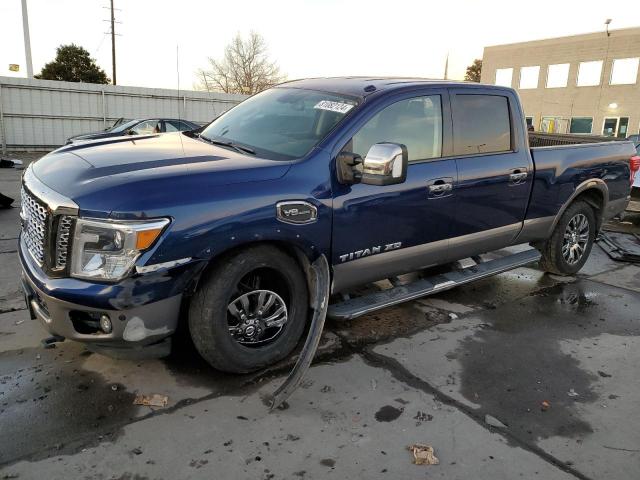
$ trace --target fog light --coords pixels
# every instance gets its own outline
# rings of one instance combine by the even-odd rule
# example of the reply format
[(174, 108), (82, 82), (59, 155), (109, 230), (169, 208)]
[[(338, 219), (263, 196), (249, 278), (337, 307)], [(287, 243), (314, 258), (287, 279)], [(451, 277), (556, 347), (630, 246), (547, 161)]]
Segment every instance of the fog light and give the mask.
[(100, 326), (101, 330), (105, 333), (111, 333), (112, 329), (112, 324), (108, 316), (103, 314), (100, 318)]

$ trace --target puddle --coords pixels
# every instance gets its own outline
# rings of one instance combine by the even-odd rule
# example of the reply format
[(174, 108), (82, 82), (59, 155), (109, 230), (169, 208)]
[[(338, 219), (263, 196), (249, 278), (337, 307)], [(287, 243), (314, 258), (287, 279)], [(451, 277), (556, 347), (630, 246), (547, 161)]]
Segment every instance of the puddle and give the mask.
[(0, 429), (2, 436), (0, 443), (0, 464), (22, 456), (40, 452), (53, 451), (52, 455), (61, 455), (75, 450), (66, 443), (95, 432), (94, 444), (101, 440), (100, 435), (133, 418), (137, 408), (133, 404), (134, 394), (127, 391), (123, 385), (109, 383), (98, 373), (82, 369), (81, 347), (69, 343), (50, 350), (38, 348), (23, 349), (18, 356), (11, 359), (2, 356), (3, 367), (0, 379)]
[[(585, 280), (581, 280), (571, 284), (559, 284), (493, 310), (482, 312), (476, 315), (485, 327), (463, 341), (453, 354), (462, 365), (461, 392), (470, 402), (481, 405), (481, 414), (490, 414), (506, 424), (513, 433), (527, 440), (560, 436), (578, 438), (592, 432), (591, 426), (579, 416), (578, 404), (599, 400), (592, 386), (600, 379), (598, 373), (582, 370), (577, 359), (561, 351), (561, 341), (596, 337), (603, 333), (618, 335), (640, 335), (640, 327), (634, 314), (640, 307), (640, 299), (620, 290)], [(598, 354), (597, 342), (593, 342), (594, 355)], [(545, 400), (549, 405), (548, 409), (543, 407)]]

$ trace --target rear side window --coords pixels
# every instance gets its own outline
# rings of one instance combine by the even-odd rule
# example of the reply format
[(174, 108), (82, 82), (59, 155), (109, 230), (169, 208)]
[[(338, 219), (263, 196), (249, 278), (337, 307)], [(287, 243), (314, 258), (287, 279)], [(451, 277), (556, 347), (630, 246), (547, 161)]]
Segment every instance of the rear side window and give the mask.
[(454, 124), (454, 155), (464, 155), (503, 152), (512, 150), (511, 143), (511, 130), (508, 99), (504, 96), (486, 95), (475, 95), (455, 94), (452, 99), (452, 105)]

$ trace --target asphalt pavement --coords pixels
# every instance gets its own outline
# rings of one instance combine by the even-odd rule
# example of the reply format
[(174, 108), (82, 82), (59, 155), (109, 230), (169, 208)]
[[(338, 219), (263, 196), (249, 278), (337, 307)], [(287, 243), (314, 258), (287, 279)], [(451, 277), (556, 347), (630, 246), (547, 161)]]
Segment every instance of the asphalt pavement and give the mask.
[[(43, 349), (39, 341), (47, 336), (43, 328), (28, 317), (20, 289), (16, 241), (19, 227), (17, 207), (0, 212), (0, 478), (41, 479), (202, 479), (429, 478), (464, 479), (631, 479), (640, 478), (640, 266), (613, 261), (596, 245), (586, 266), (577, 277), (565, 278), (543, 274), (532, 265), (345, 323), (328, 322), (318, 357), (301, 387), (281, 410), (270, 413), (266, 405), (268, 396), (282, 382), (296, 358), (289, 359), (267, 371), (245, 376), (224, 375), (211, 369), (194, 352), (186, 337), (178, 338), (172, 356), (159, 360), (116, 360), (87, 351), (83, 345), (67, 341), (52, 349)], [(20, 170), (1, 169), (0, 192), (18, 199)], [(414, 465), (408, 445), (432, 445), (438, 465)], [(133, 405), (137, 394), (169, 396), (166, 408)]]

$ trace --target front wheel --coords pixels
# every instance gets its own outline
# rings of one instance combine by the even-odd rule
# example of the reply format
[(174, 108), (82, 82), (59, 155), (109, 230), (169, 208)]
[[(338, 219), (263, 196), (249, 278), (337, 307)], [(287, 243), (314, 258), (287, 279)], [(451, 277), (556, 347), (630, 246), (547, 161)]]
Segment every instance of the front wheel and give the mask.
[(568, 207), (558, 222), (550, 238), (543, 245), (541, 249), (542, 257), (539, 264), (543, 270), (552, 273), (563, 275), (573, 275), (581, 269), (587, 260), (593, 245), (596, 233), (596, 219), (594, 211), (590, 205), (582, 201), (577, 201)]
[(192, 338), (197, 350), (208, 363), (219, 370), (235, 373), (246, 373), (259, 369), (283, 359), (295, 348), (305, 328), (308, 310), (308, 296), (305, 278), (296, 262), (282, 251), (272, 246), (257, 246), (235, 254), (225, 259), (209, 272), (191, 302), (189, 313), (189, 326)]

